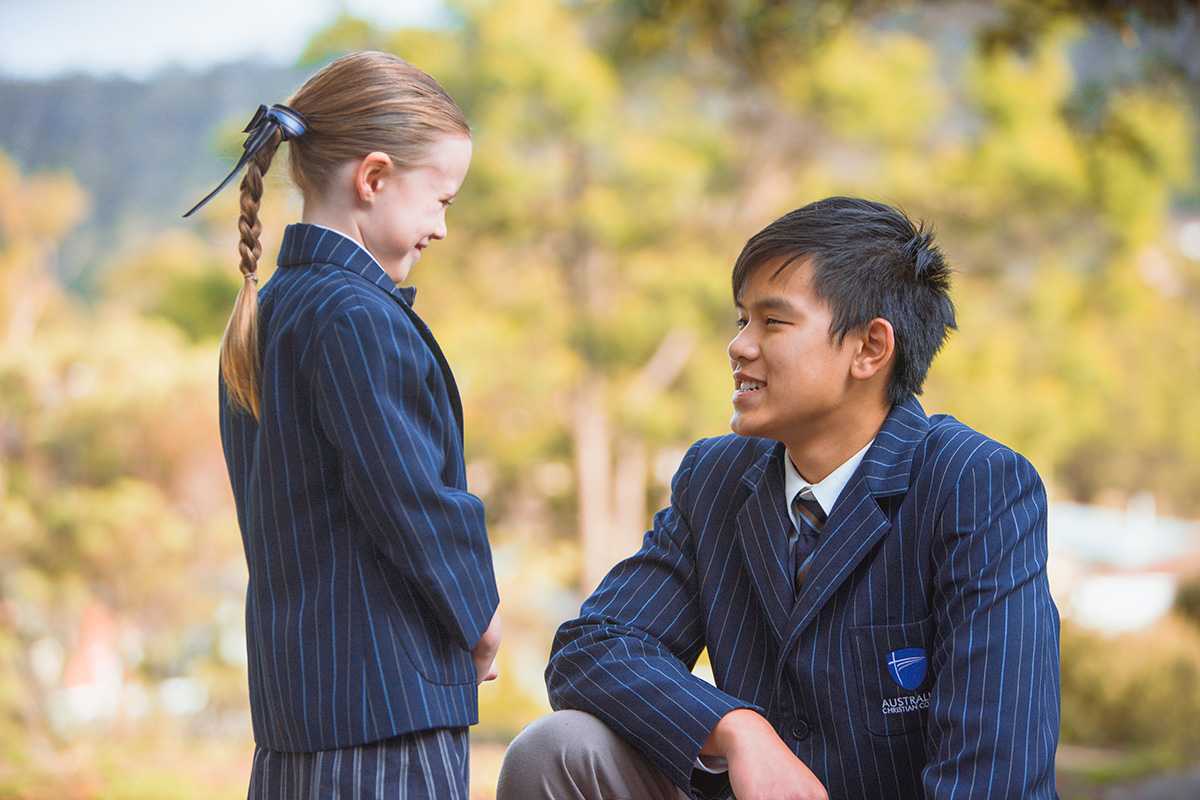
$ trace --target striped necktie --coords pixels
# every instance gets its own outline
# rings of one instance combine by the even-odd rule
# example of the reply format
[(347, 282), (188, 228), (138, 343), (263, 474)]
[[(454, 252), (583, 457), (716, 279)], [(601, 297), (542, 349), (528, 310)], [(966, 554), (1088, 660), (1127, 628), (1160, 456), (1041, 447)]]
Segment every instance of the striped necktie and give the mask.
[(792, 505), (798, 525), (795, 533), (791, 538), (792, 572), (794, 577), (793, 584), (796, 595), (800, 593), (810, 564), (812, 554), (815, 549), (827, 516), (813, 494), (811, 487), (807, 487), (795, 495)]

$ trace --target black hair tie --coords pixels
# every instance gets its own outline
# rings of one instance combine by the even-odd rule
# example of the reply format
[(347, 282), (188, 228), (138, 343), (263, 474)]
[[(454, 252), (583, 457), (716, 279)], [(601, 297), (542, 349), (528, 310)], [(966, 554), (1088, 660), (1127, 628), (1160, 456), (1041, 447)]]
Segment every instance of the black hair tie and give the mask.
[(283, 142), (303, 136), (307, 129), (307, 124), (300, 114), (287, 106), (280, 104), (275, 104), (269, 107), (261, 104), (243, 131), (249, 135), (243, 145), (244, 153), (232, 170), (218, 186), (182, 216), (188, 217), (206, 204), (227, 185), (235, 176), (271, 139), (276, 131), (280, 131)]

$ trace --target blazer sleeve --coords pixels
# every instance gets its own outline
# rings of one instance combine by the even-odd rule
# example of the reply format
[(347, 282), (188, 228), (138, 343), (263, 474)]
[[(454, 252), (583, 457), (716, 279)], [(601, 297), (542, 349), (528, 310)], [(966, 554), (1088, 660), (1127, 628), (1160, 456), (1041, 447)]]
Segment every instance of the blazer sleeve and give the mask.
[(446, 457), (435, 428), (455, 422), (439, 419), (435, 398), (429, 394), (420, 357), (424, 343), (409, 321), (359, 306), (337, 312), (317, 336), (313, 367), (318, 421), (335, 446), (349, 500), (377, 547), (429, 602), (448, 631), (469, 651), (477, 644), (499, 604), (482, 501), (468, 492), (447, 484), (442, 478)]
[(985, 797), (1055, 798), (1054, 758), (1059, 730), (1059, 619), (1047, 582), (1047, 499), (1041, 479), (1027, 459), (1003, 448), (967, 466), (940, 514), (932, 557), (934, 562), (935, 638), (930, 664), (934, 673), (927, 730), (927, 764), (921, 775), (927, 798)]
[(642, 753), (683, 790), (695, 796), (698, 789), (692, 785), (693, 768), (702, 745), (718, 721), (732, 709), (758, 708), (724, 692), (690, 673), (706, 641), (688, 524), (679, 505), (697, 452), (693, 446), (673, 480), (671, 505), (657, 514), (639, 552), (616, 565), (582, 606), (580, 616), (558, 628), (545, 676), (551, 705), (556, 709), (577, 709), (594, 715)]

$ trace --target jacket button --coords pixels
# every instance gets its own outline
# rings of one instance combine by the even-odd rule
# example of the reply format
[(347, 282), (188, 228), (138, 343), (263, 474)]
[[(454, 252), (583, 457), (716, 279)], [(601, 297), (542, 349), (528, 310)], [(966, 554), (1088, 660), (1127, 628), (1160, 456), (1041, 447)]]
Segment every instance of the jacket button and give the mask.
[(792, 737), (798, 740), (802, 740), (808, 737), (810, 733), (810, 727), (803, 719), (796, 719), (791, 729)]

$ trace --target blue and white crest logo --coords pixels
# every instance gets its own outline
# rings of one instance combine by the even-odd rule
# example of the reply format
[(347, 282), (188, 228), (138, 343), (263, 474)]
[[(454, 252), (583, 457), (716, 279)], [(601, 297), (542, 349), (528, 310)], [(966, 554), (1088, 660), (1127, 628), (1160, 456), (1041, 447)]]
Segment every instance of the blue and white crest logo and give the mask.
[(924, 680), (927, 669), (927, 658), (925, 648), (903, 648), (889, 652), (887, 659), (888, 671), (892, 678), (898, 685), (907, 690), (912, 691), (921, 685)]

